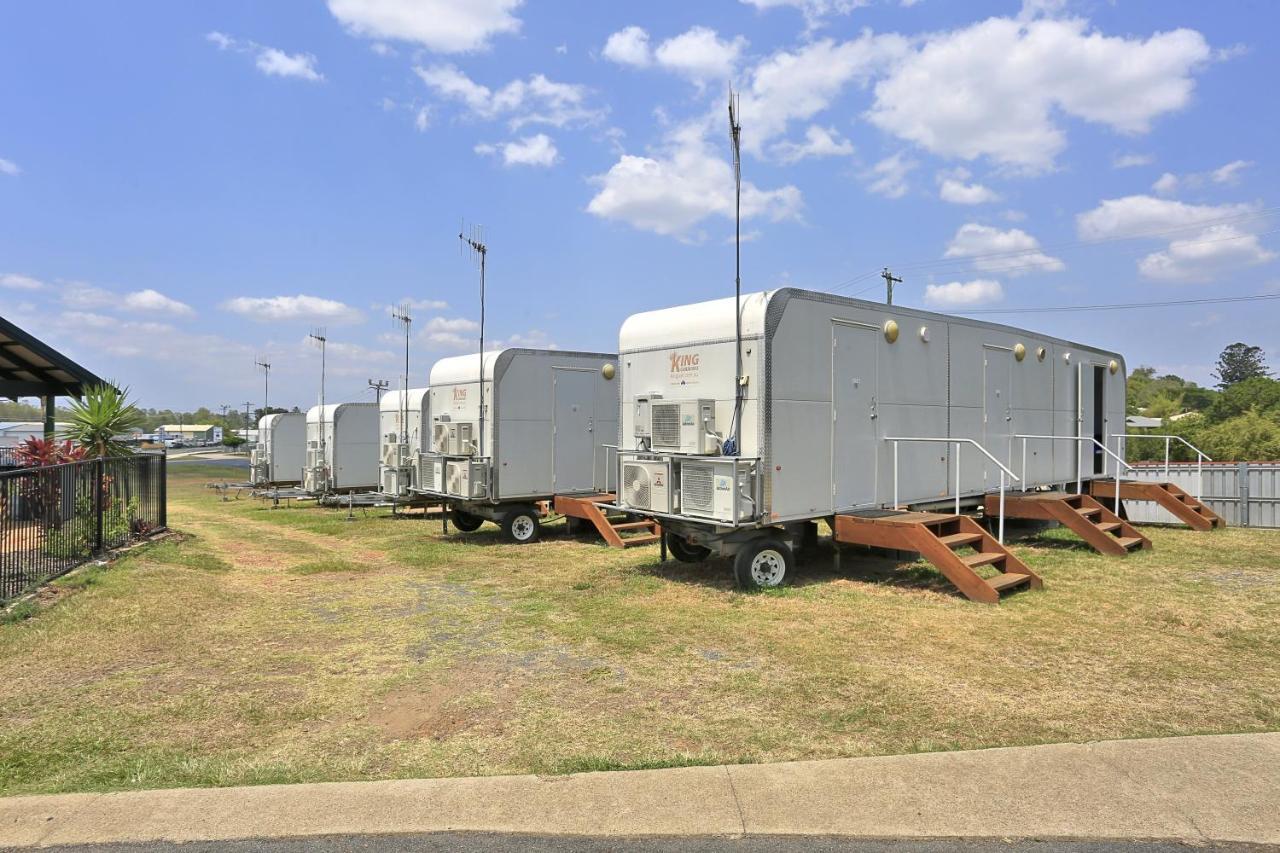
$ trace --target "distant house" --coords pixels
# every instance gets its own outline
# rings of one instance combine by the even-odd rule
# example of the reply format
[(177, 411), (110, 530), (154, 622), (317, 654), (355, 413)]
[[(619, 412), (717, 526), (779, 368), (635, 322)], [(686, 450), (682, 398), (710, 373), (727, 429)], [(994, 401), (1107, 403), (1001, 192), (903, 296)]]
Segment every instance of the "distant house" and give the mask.
[[(25, 443), (30, 437), (43, 438), (45, 430), (45, 425), (43, 421), (21, 421), (17, 422), (0, 422), (0, 447), (15, 447)], [(55, 433), (61, 434), (68, 425), (59, 421), (55, 425)]]
[(56, 397), (82, 397), (88, 387), (107, 385), (103, 380), (2, 317), (0, 317), (0, 396), (16, 400), (23, 397), (41, 397), (45, 414), (39, 434), (50, 435), (55, 433)]
[(1126, 418), (1126, 424), (1128, 428), (1140, 429), (1157, 428), (1162, 427), (1164, 422), (1162, 418), (1150, 417), (1135, 415), (1131, 415)]
[(220, 426), (204, 424), (166, 424), (157, 428), (156, 435), (162, 439), (174, 438), (193, 443), (218, 443), (222, 441), (224, 429)]

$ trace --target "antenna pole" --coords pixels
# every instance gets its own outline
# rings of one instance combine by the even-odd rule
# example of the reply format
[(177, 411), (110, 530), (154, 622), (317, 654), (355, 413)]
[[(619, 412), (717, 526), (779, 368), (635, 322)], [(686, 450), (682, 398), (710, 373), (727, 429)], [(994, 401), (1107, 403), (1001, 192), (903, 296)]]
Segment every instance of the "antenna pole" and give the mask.
[(327, 455), (327, 443), (325, 433), (325, 390), (326, 368), (326, 347), (327, 339), (323, 329), (317, 329), (310, 333), (309, 337), (316, 342), (320, 349), (321, 357), (320, 409), (319, 418), (319, 446), (322, 463), (326, 470), (325, 477), (325, 491), (328, 491), (328, 481), (329, 477)]
[(895, 283), (902, 283), (902, 278), (893, 276), (888, 267), (885, 267), (880, 275), (885, 279), (887, 291), (886, 300), (888, 305), (893, 305), (893, 289)]
[(404, 360), (403, 391), (400, 409), (400, 443), (405, 446), (408, 442), (407, 426), (408, 414), (408, 393), (410, 377), (410, 327), (412, 320), (408, 313), (408, 305), (406, 304), (393, 309), (392, 315), (395, 320), (403, 324), (405, 347)]
[(738, 96), (730, 89), (729, 108), (729, 117), (735, 184), (735, 365), (734, 412), (730, 440), (732, 444), (731, 450), (734, 455), (740, 453), (739, 443), (743, 385), (741, 312), (741, 173), (739, 103)]
[(269, 376), (271, 368), (271, 364), (263, 361), (255, 361), (255, 365), (264, 369), (264, 397), (263, 414), (266, 415), (269, 407)]
[(473, 229), (473, 236), (465, 236), (461, 231), (458, 238), (479, 258), (480, 284), (480, 320), (479, 341), (480, 345), (479, 404), (479, 456), (484, 457), (485, 418), (484, 373), (485, 289), (485, 281), (487, 250), (487, 244), (481, 239), (477, 239), (481, 234)]

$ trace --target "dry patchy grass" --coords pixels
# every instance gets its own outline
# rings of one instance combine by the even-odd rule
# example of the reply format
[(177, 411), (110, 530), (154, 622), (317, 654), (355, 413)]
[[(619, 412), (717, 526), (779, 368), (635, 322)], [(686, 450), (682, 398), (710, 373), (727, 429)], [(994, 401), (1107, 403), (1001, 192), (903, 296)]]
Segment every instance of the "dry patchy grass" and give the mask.
[(556, 531), (536, 546), (503, 545), (491, 524), (474, 534), (442, 536), (438, 523), (370, 511), (347, 523), (344, 512), (224, 501), (201, 486), (210, 471), (174, 468), (170, 521), (184, 536), (61, 580), (39, 609), (0, 627), (0, 792), (9, 793), (643, 767), (728, 761), (815, 758), (1107, 738), (1275, 729), (1280, 715), (1280, 533), (1234, 529), (1212, 534), (1152, 528), (1155, 549), (1115, 561), (1078, 547), (1070, 535), (1052, 530), (1018, 544), (1019, 554), (1046, 579), (1046, 588), (988, 608), (959, 598), (928, 566), (846, 556), (844, 574), (835, 574), (826, 549), (808, 558), (796, 586), (763, 595), (736, 592), (725, 565), (658, 564), (656, 548), (618, 552)]

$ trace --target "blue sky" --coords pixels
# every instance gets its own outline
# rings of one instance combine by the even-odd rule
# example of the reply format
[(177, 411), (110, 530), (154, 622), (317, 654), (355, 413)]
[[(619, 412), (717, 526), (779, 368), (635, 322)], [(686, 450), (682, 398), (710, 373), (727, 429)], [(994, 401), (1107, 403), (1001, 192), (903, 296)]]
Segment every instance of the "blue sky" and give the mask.
[[(368, 399), (367, 378), (397, 379), (400, 356), (388, 305), (412, 300), (414, 384), (423, 384), (434, 359), (475, 348), (477, 272), (458, 250), (459, 221), (483, 223), (490, 246), (487, 340), (610, 351), (628, 313), (732, 294), (732, 190), (725, 106), (729, 83), (741, 90), (744, 151), (744, 289), (794, 285), (880, 298), (879, 268), (889, 264), (905, 278), (896, 301), (950, 311), (1150, 301), (1275, 292), (1280, 286), (1274, 85), (1280, 78), (1280, 8), (1269, 2), (945, 2), (941, 0), (766, 0), (637, 4), (500, 0), (372, 0), (111, 4), (48, 0), (0, 9), (0, 312), (104, 375), (131, 385), (143, 405), (189, 407), (261, 401), (255, 355), (273, 362), (273, 404), (310, 405), (318, 393), (318, 354), (304, 340), (314, 325), (328, 328), (331, 399)], [(1280, 363), (1280, 308), (1268, 302), (1100, 313), (992, 315), (996, 319), (1125, 351), (1130, 365), (1149, 364), (1206, 382), (1217, 352), (1236, 339), (1263, 346)]]

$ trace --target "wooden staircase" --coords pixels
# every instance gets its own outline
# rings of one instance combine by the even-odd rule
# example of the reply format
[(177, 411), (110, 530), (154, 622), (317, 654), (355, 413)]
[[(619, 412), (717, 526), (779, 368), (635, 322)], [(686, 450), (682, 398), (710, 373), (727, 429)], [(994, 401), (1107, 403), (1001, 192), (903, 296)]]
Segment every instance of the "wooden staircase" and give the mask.
[[(897, 512), (883, 515), (838, 515), (834, 517), (833, 534), (836, 542), (916, 552), (931, 563), (969, 599), (985, 603), (997, 604), (1002, 594), (1025, 588), (1040, 589), (1043, 585), (1041, 579), (975, 521), (967, 516), (917, 512)], [(988, 577), (977, 570), (987, 566)]]
[(659, 542), (661, 536), (661, 528), (657, 521), (652, 519), (633, 520), (625, 515), (610, 517), (602, 504), (612, 504), (616, 498), (614, 494), (603, 493), (583, 496), (557, 496), (554, 500), (554, 511), (568, 518), (585, 520), (593, 525), (607, 544), (616, 548), (626, 548)]
[[(1225, 520), (1201, 501), (1173, 483), (1153, 481), (1120, 481), (1120, 500), (1134, 500), (1153, 501), (1168, 511), (1180, 521), (1195, 530), (1206, 531), (1227, 527)], [(1115, 479), (1090, 480), (1089, 489), (1092, 496), (1101, 500), (1114, 500), (1116, 487)]]
[[(1009, 518), (1058, 522), (1075, 533), (1098, 552), (1115, 556), (1124, 556), (1132, 551), (1151, 547), (1150, 540), (1092, 496), (1071, 494), (1062, 492), (1030, 492), (1009, 494), (1005, 501), (1005, 515)], [(985, 513), (994, 517), (999, 511), (999, 498), (989, 494), (986, 498)]]

